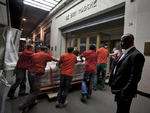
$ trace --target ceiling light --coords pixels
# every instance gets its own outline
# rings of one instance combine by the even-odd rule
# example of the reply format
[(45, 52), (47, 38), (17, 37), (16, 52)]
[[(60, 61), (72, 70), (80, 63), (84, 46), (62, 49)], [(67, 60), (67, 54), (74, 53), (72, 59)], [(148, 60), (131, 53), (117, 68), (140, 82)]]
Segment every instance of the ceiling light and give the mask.
[(37, 8), (47, 11), (51, 11), (49, 9), (35, 5), (24, 1), (24, 4)]
[(54, 5), (58, 4), (58, 1), (52, 0), (42, 0), (44, 1), (52, 4), (56, 4)]
[(57, 5), (61, 0), (24, 0), (24, 2), (23, 0), (24, 4), (29, 5), (34, 7), (39, 8), (43, 10), (49, 11)]
[(27, 19), (26, 18), (22, 18), (22, 21), (26, 21)]
[(50, 10), (52, 8), (49, 6), (47, 6), (40, 3), (29, 0), (24, 0), (24, 4), (26, 4), (37, 8)]

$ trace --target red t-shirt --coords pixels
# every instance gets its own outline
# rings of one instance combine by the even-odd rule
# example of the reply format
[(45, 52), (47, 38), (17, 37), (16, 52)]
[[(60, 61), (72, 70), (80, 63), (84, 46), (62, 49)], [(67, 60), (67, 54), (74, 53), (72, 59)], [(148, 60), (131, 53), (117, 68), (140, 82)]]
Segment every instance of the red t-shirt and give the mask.
[(98, 65), (99, 63), (103, 63), (107, 64), (107, 58), (109, 55), (109, 54), (108, 50), (103, 47), (99, 48), (96, 52), (98, 58), (97, 59), (98, 63), (97, 61)]
[(53, 59), (51, 55), (52, 54), (49, 54), (41, 51), (37, 53), (34, 53), (32, 56), (31, 62), (32, 60), (29, 70), (31, 72), (36, 72), (42, 74), (46, 73), (45, 72), (45, 68), (48, 61), (52, 61)]
[(77, 61), (77, 57), (75, 55), (71, 53), (66, 53), (62, 55), (61, 56), (59, 61), (60, 65), (61, 63), (62, 65), (61, 69), (60, 74), (65, 74), (66, 75), (73, 76), (74, 72), (74, 66)]
[(28, 50), (24, 50), (20, 56), (19, 55), (19, 59), (16, 66), (17, 69), (28, 69), (29, 65), (31, 61), (31, 57), (33, 53), (33, 52)]
[(84, 71), (91, 72), (92, 72), (96, 73), (97, 71), (97, 56), (95, 51), (91, 50), (88, 50), (84, 52), (81, 54), (81, 57), (85, 57), (85, 64)]

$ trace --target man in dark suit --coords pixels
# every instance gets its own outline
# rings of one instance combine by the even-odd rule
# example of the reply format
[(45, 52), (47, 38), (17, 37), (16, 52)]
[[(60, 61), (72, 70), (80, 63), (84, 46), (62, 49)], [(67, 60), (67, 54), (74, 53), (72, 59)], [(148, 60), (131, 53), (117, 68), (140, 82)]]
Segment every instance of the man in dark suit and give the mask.
[(130, 108), (133, 97), (135, 97), (136, 96), (138, 83), (140, 81), (143, 67), (145, 60), (144, 56), (134, 47), (134, 36), (131, 34), (126, 34), (121, 37), (121, 45), (122, 49), (125, 49), (125, 53), (119, 58), (113, 70), (112, 71), (110, 78), (109, 85), (111, 86), (111, 90), (114, 95), (115, 93), (115, 100), (117, 103), (117, 112), (115, 113), (128, 113), (130, 112)]

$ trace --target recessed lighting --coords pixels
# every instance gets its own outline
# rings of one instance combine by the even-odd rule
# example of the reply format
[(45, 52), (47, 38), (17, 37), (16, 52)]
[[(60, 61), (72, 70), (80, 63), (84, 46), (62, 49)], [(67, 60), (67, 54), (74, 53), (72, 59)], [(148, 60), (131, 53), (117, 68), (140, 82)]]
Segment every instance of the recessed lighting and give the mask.
[(22, 21), (26, 21), (27, 19), (26, 18), (22, 18)]

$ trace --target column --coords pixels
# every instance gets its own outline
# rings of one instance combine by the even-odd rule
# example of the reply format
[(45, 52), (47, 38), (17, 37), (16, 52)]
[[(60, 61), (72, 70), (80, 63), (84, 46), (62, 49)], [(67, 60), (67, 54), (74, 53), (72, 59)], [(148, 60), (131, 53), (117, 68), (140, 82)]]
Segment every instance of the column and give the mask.
[(89, 46), (90, 38), (91, 37), (87, 36), (86, 43), (86, 50), (89, 50)]
[(80, 52), (80, 37), (78, 37), (77, 44), (78, 51)]
[(74, 47), (74, 38), (72, 38), (71, 41), (71, 47)]
[(96, 50), (99, 49), (99, 46), (101, 42), (101, 38), (100, 34), (101, 33), (97, 34), (97, 41), (96, 46)]

